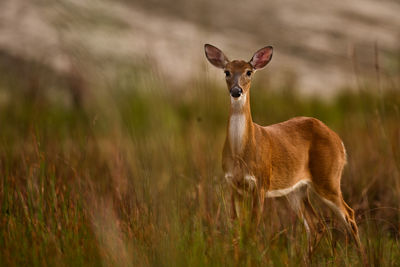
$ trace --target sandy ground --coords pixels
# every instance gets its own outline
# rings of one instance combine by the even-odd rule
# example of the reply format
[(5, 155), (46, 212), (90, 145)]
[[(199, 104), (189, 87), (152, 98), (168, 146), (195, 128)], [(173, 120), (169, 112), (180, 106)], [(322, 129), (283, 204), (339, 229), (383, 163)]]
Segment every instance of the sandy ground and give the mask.
[(0, 4), (0, 49), (14, 55), (43, 62), (60, 71), (69, 71), (72, 58), (91, 58), (93, 62), (101, 62), (103, 66), (110, 62), (149, 62), (167, 79), (176, 82), (184, 82), (208, 72), (210, 79), (222, 80), (204, 59), (203, 43), (211, 43), (223, 49), (228, 57), (249, 59), (254, 51), (266, 45), (274, 45), (274, 56), (268, 72), (273, 83), (283, 83), (283, 77), (289, 72), (295, 74), (297, 84), (302, 92), (329, 95), (338, 89), (355, 83), (354, 61), (361, 73), (370, 75), (375, 64), (374, 47), (378, 43), (381, 68), (393, 68), (393, 61), (398, 60), (400, 47), (400, 1), (353, 0), (341, 1), (305, 1), (285, 0), (263, 1), (259, 0), (241, 1), (162, 1), (158, 0), (116, 1), (63, 0), (53, 1), (2, 0)]

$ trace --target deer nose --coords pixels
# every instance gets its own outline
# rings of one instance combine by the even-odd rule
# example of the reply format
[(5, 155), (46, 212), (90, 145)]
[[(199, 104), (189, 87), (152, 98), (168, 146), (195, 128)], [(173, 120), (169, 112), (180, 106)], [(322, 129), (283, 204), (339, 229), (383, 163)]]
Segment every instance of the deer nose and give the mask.
[(241, 88), (237, 86), (236, 86), (232, 88), (231, 87), (230, 93), (232, 97), (237, 98), (241, 96), (243, 92)]

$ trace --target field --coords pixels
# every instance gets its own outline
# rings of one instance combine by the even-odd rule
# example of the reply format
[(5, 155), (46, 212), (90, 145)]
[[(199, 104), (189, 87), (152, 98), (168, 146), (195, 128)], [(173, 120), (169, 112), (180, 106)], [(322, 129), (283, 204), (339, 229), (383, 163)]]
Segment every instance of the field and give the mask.
[[(326, 214), (325, 222), (328, 228), (312, 257), (308, 260), (306, 235), (301, 222), (289, 211), (284, 199), (268, 200), (262, 222), (255, 238), (248, 238), (246, 231), (229, 220), (229, 189), (224, 181), (220, 162), (229, 108), (227, 89), (214, 83), (204, 76), (175, 89), (153, 69), (139, 69), (131, 66), (118, 69), (112, 77), (102, 78), (79, 87), (87, 90), (72, 98), (67, 85), (58, 76), (49, 80), (48, 69), (33, 74), (30, 79), (22, 79), (19, 70), (0, 73), (0, 266), (198, 266), (302, 266), (361, 266), (355, 245), (344, 237), (342, 226)], [(268, 79), (254, 84), (252, 90), (252, 118), (259, 124), (271, 124), (297, 116), (313, 116), (323, 121), (342, 137), (348, 153), (348, 161), (342, 180), (344, 199), (355, 209), (361, 237), (369, 263), (373, 266), (398, 266), (400, 261), (400, 89), (395, 83), (358, 84), (358, 88), (343, 88), (342, 93), (329, 100), (300, 96), (296, 91), (296, 84), (290, 79), (278, 88), (270, 88)], [(239, 251), (234, 252), (234, 242), (238, 243)], [(318, 209), (324, 208), (318, 203), (314, 203)]]

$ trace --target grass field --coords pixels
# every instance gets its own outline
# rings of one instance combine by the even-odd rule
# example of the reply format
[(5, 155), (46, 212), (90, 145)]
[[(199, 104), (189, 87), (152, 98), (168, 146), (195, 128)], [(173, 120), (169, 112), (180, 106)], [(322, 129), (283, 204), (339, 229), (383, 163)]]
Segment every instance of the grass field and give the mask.
[[(152, 72), (124, 68), (106, 82), (89, 83), (81, 106), (75, 106), (68, 101), (69, 93), (60, 89), (66, 85), (40, 81), (35, 86), (41, 89), (39, 93), (28, 94), (32, 83), (19, 77), (2, 74), (0, 86), (0, 265), (5, 266), (231, 266), (297, 266), (301, 265), (326, 266), (361, 266), (354, 243), (344, 237), (342, 226), (327, 217), (326, 224), (331, 230), (325, 233), (310, 262), (307, 258), (307, 241), (303, 226), (287, 208), (284, 199), (268, 200), (256, 238), (247, 238), (246, 231), (240, 231), (241, 238), (237, 241), (238, 226), (229, 220), (229, 189), (224, 181), (220, 162), (229, 106), (227, 90), (207, 80), (196, 80), (182, 88), (173, 88)], [(272, 89), (257, 83), (252, 87), (252, 105), (253, 119), (260, 124), (271, 124), (297, 116), (313, 116), (324, 122), (342, 137), (348, 153), (348, 163), (342, 179), (342, 188), (345, 200), (355, 209), (361, 237), (371, 266), (399, 266), (400, 259), (400, 88), (393, 86), (379, 90), (374, 87), (361, 86), (356, 90), (350, 88), (329, 101), (300, 97), (290, 83)], [(235, 259), (233, 242), (239, 242), (240, 254)]]

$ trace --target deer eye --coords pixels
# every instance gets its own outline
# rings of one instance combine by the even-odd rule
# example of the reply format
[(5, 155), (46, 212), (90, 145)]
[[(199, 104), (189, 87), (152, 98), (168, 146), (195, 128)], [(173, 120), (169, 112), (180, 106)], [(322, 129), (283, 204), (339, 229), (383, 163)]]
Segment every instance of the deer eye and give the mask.
[(226, 76), (226, 77), (230, 77), (231, 74), (230, 71), (226, 70), (224, 72)]
[(252, 71), (248, 71), (247, 70), (246, 75), (250, 77), (252, 73)]

